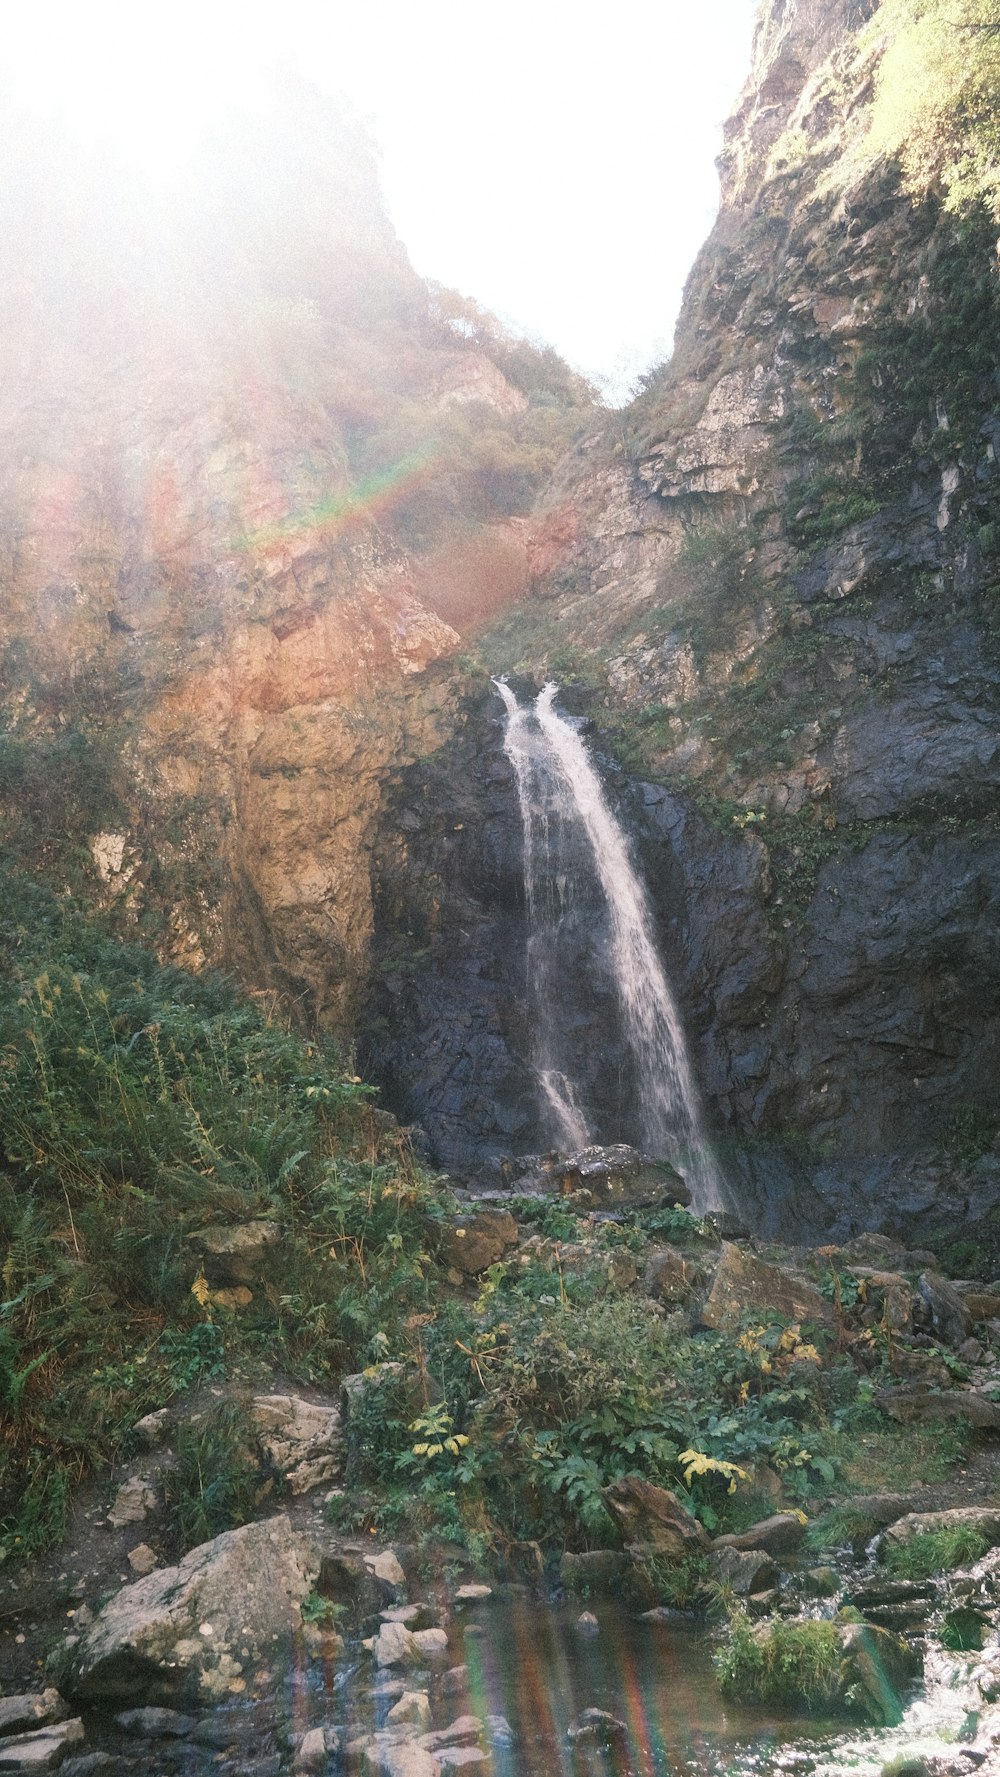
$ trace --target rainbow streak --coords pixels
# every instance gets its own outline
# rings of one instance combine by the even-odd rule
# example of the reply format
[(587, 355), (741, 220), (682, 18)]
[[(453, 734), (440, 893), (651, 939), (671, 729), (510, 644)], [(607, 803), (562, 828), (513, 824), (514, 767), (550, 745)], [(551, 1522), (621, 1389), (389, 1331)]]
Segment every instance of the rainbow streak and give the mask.
[(389, 512), (399, 500), (421, 485), (437, 460), (437, 446), (427, 444), (361, 482), (356, 488), (334, 495), (312, 507), (234, 539), (233, 550), (240, 552), (267, 553), (278, 550), (292, 537), (307, 535), (334, 538), (356, 524), (368, 522)]

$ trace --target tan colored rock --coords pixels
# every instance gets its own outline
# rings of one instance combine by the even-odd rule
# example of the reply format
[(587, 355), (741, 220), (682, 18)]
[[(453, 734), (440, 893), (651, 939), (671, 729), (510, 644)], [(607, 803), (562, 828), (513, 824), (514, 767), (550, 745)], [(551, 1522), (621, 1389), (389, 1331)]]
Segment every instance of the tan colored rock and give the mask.
[(281, 1516), (230, 1531), (191, 1551), (177, 1566), (159, 1570), (127, 1586), (110, 1598), (68, 1653), (58, 1681), (65, 1695), (93, 1703), (123, 1697), (170, 1704), (184, 1697), (210, 1699), (246, 1689), (246, 1674), (260, 1654), (272, 1655), (275, 1641), (291, 1636), (301, 1628), (301, 1604), (319, 1576), (320, 1557), (305, 1539), (293, 1532), (287, 1517)]
[(897, 1272), (883, 1271), (864, 1266), (851, 1266), (852, 1274), (863, 1284), (866, 1304), (862, 1317), (866, 1324), (874, 1324), (885, 1316), (892, 1330), (901, 1331), (910, 1327), (917, 1293), (907, 1279)]
[(390, 1726), (407, 1725), (422, 1733), (430, 1729), (432, 1717), (429, 1698), (426, 1692), (405, 1691), (388, 1712), (385, 1723)]
[(442, 1231), (439, 1242), (439, 1254), (442, 1262), (464, 1275), (477, 1275), (499, 1261), (517, 1246), (519, 1237), (517, 1225), (509, 1211), (494, 1209), (482, 1209), (471, 1214), (457, 1217)]
[(690, 1514), (673, 1493), (638, 1477), (626, 1477), (614, 1482), (602, 1491), (603, 1501), (619, 1527), (624, 1542), (629, 1549), (637, 1548), (676, 1559), (688, 1553), (709, 1550), (710, 1541), (702, 1525)]
[(127, 1557), (128, 1563), (136, 1577), (142, 1577), (148, 1574), (160, 1565), (159, 1559), (154, 1550), (146, 1543), (141, 1543), (128, 1552)]
[(752, 1550), (765, 1551), (771, 1555), (796, 1553), (802, 1545), (806, 1532), (806, 1523), (798, 1513), (776, 1513), (737, 1534), (726, 1534), (715, 1539), (714, 1548), (730, 1547), (739, 1550)]
[(882, 1547), (903, 1546), (917, 1536), (950, 1529), (968, 1528), (986, 1539), (991, 1547), (1000, 1546), (1000, 1507), (969, 1506), (922, 1513), (912, 1513), (900, 1518), (884, 1530), (882, 1541)]
[(120, 1486), (111, 1509), (108, 1514), (108, 1523), (116, 1529), (142, 1522), (157, 1506), (158, 1501), (155, 1489), (146, 1477), (136, 1475)]
[(781, 1267), (756, 1258), (730, 1243), (723, 1243), (722, 1256), (700, 1316), (702, 1324), (713, 1329), (736, 1325), (749, 1312), (766, 1316), (769, 1312), (796, 1325), (811, 1324), (832, 1329), (836, 1322), (833, 1307), (813, 1285), (798, 1278)]
[(251, 1407), (251, 1415), (259, 1431), (262, 1444), (293, 1493), (300, 1494), (338, 1479), (342, 1471), (343, 1443), (340, 1410), (327, 1404), (310, 1402), (298, 1396), (278, 1394), (254, 1397)]
[(710, 1575), (718, 1584), (727, 1586), (735, 1597), (747, 1597), (768, 1590), (777, 1583), (778, 1571), (771, 1557), (761, 1550), (715, 1546), (708, 1558)]
[(402, 1588), (406, 1583), (405, 1572), (394, 1550), (390, 1548), (382, 1551), (364, 1554), (363, 1558), (368, 1571), (378, 1580), (391, 1587)]
[(214, 1225), (196, 1230), (187, 1236), (188, 1244), (198, 1253), (210, 1282), (221, 1287), (249, 1285), (257, 1279), (269, 1253), (281, 1241), (281, 1230), (275, 1222), (260, 1219), (242, 1224)]

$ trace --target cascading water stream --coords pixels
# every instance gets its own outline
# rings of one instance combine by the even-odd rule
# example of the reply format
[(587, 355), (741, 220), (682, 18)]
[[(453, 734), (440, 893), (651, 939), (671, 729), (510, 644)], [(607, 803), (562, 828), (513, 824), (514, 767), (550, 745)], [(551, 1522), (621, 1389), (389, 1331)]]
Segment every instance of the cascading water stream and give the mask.
[(563, 1052), (559, 987), (559, 937), (574, 907), (574, 868), (583, 853), (596, 878), (607, 913), (609, 957), (620, 1021), (633, 1062), (643, 1147), (672, 1162), (685, 1178), (701, 1212), (721, 1203), (720, 1174), (705, 1135), (678, 1014), (657, 951), (648, 899), (632, 863), (626, 837), (615, 819), (579, 733), (553, 709), (557, 686), (546, 684), (531, 711), (521, 707), (505, 681), (494, 681), (506, 707), (505, 749), (515, 774), (524, 831), (524, 873), (529, 926), (528, 967), (533, 1016), (534, 1063), (557, 1144), (567, 1151), (584, 1145), (594, 1134)]

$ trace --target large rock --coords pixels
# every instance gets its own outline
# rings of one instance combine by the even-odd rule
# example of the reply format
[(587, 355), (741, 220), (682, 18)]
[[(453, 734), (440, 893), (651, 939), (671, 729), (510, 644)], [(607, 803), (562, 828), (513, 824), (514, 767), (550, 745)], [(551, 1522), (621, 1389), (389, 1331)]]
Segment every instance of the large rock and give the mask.
[(471, 1214), (456, 1217), (443, 1229), (439, 1242), (439, 1256), (443, 1263), (466, 1275), (477, 1275), (499, 1261), (517, 1246), (519, 1237), (517, 1225), (509, 1211), (497, 1209), (481, 1209)]
[(247, 1675), (258, 1655), (273, 1657), (275, 1643), (301, 1629), (301, 1602), (313, 1587), (321, 1566), (316, 1552), (281, 1516), (230, 1531), (191, 1551), (177, 1566), (160, 1570), (116, 1592), (74, 1644), (68, 1643), (59, 1676), (60, 1688), (73, 1698), (96, 1703), (121, 1699), (173, 1703), (183, 1698), (215, 1698), (246, 1689)]
[(255, 1396), (251, 1408), (251, 1415), (260, 1433), (262, 1444), (293, 1493), (302, 1493), (335, 1480), (341, 1472), (343, 1444), (340, 1411), (328, 1405), (312, 1403), (293, 1395)]
[(921, 1672), (921, 1657), (904, 1638), (886, 1629), (867, 1624), (838, 1625), (842, 1652), (841, 1682), (843, 1699), (848, 1706), (872, 1721), (890, 1724), (900, 1721), (907, 1690)]
[(0, 1742), (0, 1771), (32, 1773), (54, 1770), (61, 1764), (69, 1751), (84, 1741), (84, 1727), (81, 1719), (75, 1718), (39, 1729), (35, 1732), (13, 1737)]
[(756, 1258), (731, 1243), (724, 1243), (721, 1258), (700, 1317), (704, 1325), (715, 1329), (737, 1325), (746, 1314), (770, 1315), (797, 1324), (809, 1323), (831, 1329), (836, 1322), (833, 1307), (814, 1286), (778, 1266)]
[(882, 1538), (882, 1547), (903, 1546), (918, 1536), (946, 1530), (968, 1529), (977, 1533), (992, 1547), (1000, 1546), (1000, 1506), (992, 1507), (968, 1506), (939, 1511), (909, 1514), (899, 1519), (886, 1529)]
[(718, 1584), (728, 1587), (735, 1597), (746, 1597), (768, 1590), (776, 1584), (779, 1572), (770, 1556), (758, 1549), (738, 1549), (732, 1546), (716, 1546), (709, 1556), (709, 1570), (712, 1577)]
[(223, 1286), (246, 1285), (258, 1278), (272, 1248), (281, 1241), (281, 1229), (275, 1222), (259, 1219), (241, 1224), (213, 1225), (194, 1231), (186, 1238), (199, 1258), (210, 1283)]
[(691, 1194), (683, 1178), (669, 1163), (644, 1155), (624, 1143), (605, 1147), (591, 1146), (570, 1157), (561, 1170), (560, 1187), (565, 1193), (585, 1193), (594, 1207), (656, 1208), (691, 1204)]
[(947, 1278), (935, 1271), (925, 1271), (918, 1280), (918, 1291), (929, 1317), (932, 1331), (943, 1342), (958, 1347), (969, 1334), (974, 1318), (967, 1302)]
[(874, 1397), (878, 1407), (892, 1418), (903, 1424), (934, 1418), (958, 1418), (979, 1429), (1000, 1431), (1000, 1407), (975, 1391), (954, 1389), (933, 1391), (916, 1387), (879, 1390)]
[(756, 1523), (743, 1532), (726, 1534), (715, 1539), (713, 1547), (717, 1549), (728, 1547), (742, 1551), (757, 1550), (773, 1555), (796, 1553), (804, 1540), (806, 1529), (805, 1519), (797, 1513), (777, 1513)]
[(0, 1736), (8, 1736), (22, 1733), (62, 1721), (70, 1714), (69, 1709), (57, 1690), (50, 1687), (39, 1693), (18, 1694), (0, 1698)]
[(602, 1499), (617, 1524), (626, 1547), (677, 1560), (688, 1553), (707, 1552), (710, 1546), (708, 1535), (701, 1524), (690, 1514), (673, 1493), (635, 1476), (618, 1479), (604, 1489)]

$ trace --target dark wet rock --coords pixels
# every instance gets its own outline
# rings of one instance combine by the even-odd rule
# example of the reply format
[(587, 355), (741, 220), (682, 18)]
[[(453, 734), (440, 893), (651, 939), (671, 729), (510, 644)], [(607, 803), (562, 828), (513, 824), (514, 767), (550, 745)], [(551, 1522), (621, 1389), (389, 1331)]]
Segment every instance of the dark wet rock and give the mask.
[(737, 1325), (749, 1310), (765, 1310), (796, 1324), (810, 1323), (831, 1328), (836, 1320), (832, 1306), (814, 1286), (778, 1266), (756, 1258), (732, 1244), (726, 1243), (709, 1292), (700, 1314), (702, 1324), (713, 1329)]
[(978, 1429), (1000, 1431), (1000, 1408), (981, 1394), (953, 1389), (936, 1391), (913, 1388), (900, 1388), (876, 1391), (875, 1400), (880, 1409), (903, 1424), (936, 1417), (961, 1419)]
[(502, 1259), (518, 1245), (519, 1234), (516, 1222), (508, 1211), (496, 1209), (480, 1209), (472, 1214), (454, 1218), (440, 1233), (438, 1252), (441, 1262), (467, 1276), (477, 1275)]
[(823, 1565), (806, 1570), (801, 1577), (802, 1590), (807, 1596), (824, 1599), (835, 1597), (840, 1590), (842, 1583), (841, 1578), (837, 1571), (831, 1567)]
[(771, 1590), (777, 1581), (778, 1571), (771, 1557), (758, 1549), (743, 1550), (731, 1547), (713, 1548), (708, 1558), (709, 1573), (714, 1581), (726, 1587), (737, 1597), (747, 1597)]
[(591, 1706), (583, 1710), (567, 1730), (567, 1737), (573, 1744), (609, 1747), (622, 1744), (628, 1737), (627, 1724), (605, 1710)]
[(904, 1603), (911, 1604), (917, 1602), (929, 1605), (935, 1597), (936, 1589), (933, 1583), (875, 1577), (856, 1586), (850, 1587), (845, 1594), (845, 1602), (866, 1613), (870, 1610), (889, 1605)]
[(459, 1696), (467, 1693), (470, 1683), (469, 1667), (463, 1664), (450, 1668), (442, 1673), (438, 1683), (438, 1692), (443, 1697)]
[(567, 1591), (576, 1596), (620, 1596), (623, 1581), (628, 1563), (627, 1558), (620, 1550), (596, 1550), (578, 1553), (567, 1552), (561, 1557), (559, 1569), (560, 1578)]
[(567, 1159), (561, 1172), (561, 1189), (574, 1194), (585, 1193), (594, 1208), (654, 1208), (690, 1205), (691, 1194), (682, 1177), (666, 1162), (646, 1156), (624, 1144), (605, 1147), (591, 1146)]
[(854, 1496), (850, 1502), (851, 1511), (860, 1519), (868, 1520), (875, 1529), (892, 1523), (917, 1509), (917, 1496), (911, 1494), (882, 1492)]
[(675, 1559), (692, 1552), (708, 1551), (710, 1543), (703, 1526), (690, 1514), (673, 1493), (632, 1475), (616, 1481), (602, 1491), (603, 1502), (619, 1527), (624, 1543), (631, 1553), (639, 1551)]
[(986, 1612), (968, 1603), (957, 1605), (945, 1612), (938, 1625), (938, 1634), (946, 1646), (954, 1651), (981, 1651), (985, 1645), (991, 1631), (991, 1618)]
[(888, 1630), (865, 1624), (838, 1625), (842, 1657), (842, 1684), (844, 1697), (856, 1696), (867, 1719), (888, 1724), (900, 1721), (907, 1692), (922, 1670), (922, 1657), (904, 1638)]
[(806, 1524), (798, 1513), (776, 1513), (739, 1533), (730, 1533), (716, 1538), (712, 1546), (717, 1549), (728, 1547), (738, 1550), (750, 1550), (765, 1551), (772, 1555), (795, 1554), (801, 1546), (805, 1536)]

